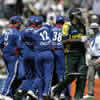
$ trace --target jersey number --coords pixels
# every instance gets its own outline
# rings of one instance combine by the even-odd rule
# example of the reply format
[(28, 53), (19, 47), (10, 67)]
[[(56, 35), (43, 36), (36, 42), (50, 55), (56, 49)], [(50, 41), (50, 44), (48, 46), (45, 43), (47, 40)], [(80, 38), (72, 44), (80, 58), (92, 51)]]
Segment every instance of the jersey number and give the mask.
[(42, 40), (49, 40), (49, 37), (47, 31), (44, 31), (40, 33), (40, 35), (42, 38)]
[(54, 41), (56, 41), (61, 42), (62, 38), (62, 33), (60, 31), (59, 34), (56, 32), (54, 32), (53, 42)]

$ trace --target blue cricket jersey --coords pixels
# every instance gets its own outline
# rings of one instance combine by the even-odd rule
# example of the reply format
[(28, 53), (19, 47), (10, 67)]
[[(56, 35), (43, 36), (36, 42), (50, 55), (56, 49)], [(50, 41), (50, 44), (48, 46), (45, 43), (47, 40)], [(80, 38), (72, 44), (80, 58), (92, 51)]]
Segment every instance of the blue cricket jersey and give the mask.
[(34, 46), (34, 42), (33, 44), (34, 39), (31, 37), (33, 37), (34, 29), (33, 27), (28, 27), (24, 28), (21, 32), (21, 40), (24, 45), (25, 46), (26, 46), (32, 50), (33, 50)]
[(33, 37), (35, 41), (34, 42), (34, 50), (43, 51), (47, 50), (51, 50), (52, 46), (51, 41), (51, 35), (48, 27), (43, 26), (40, 28), (35, 30), (33, 36), (35, 37)]
[(59, 49), (64, 49), (64, 47), (62, 43), (62, 27), (54, 26), (51, 28), (52, 40), (52, 44), (53, 48), (57, 49), (61, 48)]
[(1, 47), (4, 54), (15, 55), (15, 53), (16, 47), (20, 49), (22, 48), (20, 40), (20, 35), (19, 37), (20, 31), (19, 33), (18, 29), (14, 28), (9, 28), (7, 31), (0, 36), (0, 47)]

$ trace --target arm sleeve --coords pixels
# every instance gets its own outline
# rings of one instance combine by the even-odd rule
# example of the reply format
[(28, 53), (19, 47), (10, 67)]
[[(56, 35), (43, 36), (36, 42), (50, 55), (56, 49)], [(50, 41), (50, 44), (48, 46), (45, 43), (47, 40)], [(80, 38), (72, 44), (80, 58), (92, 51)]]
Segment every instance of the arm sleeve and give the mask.
[(81, 42), (81, 38), (75, 39), (71, 39), (71, 34), (70, 36), (71, 32), (71, 25), (70, 27), (67, 35), (63, 35), (62, 40), (64, 41), (61, 41), (65, 44), (68, 43), (77, 42)]
[(0, 48), (3, 48), (4, 46), (4, 34), (1, 34), (0, 37)]
[(62, 41), (68, 39), (69, 39), (69, 35), (62, 35)]

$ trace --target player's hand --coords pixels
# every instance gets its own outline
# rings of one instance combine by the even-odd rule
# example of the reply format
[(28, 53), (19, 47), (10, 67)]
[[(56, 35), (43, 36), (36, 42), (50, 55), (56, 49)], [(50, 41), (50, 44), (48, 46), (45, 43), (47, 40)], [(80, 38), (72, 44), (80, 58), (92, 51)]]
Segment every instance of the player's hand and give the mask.
[(61, 41), (63, 42), (63, 44), (67, 43), (71, 43), (72, 41), (72, 39), (69, 39)]
[(72, 42), (72, 39), (67, 39), (67, 42), (70, 42), (68, 43)]
[(89, 40), (87, 40), (84, 45), (86, 47), (84, 48), (89, 48)]
[(53, 52), (56, 50), (53, 48), (50, 50)]
[(99, 57), (96, 61), (96, 64), (100, 64), (100, 59)]
[(81, 42), (86, 42), (88, 39), (88, 37), (86, 36), (82, 36), (81, 38)]

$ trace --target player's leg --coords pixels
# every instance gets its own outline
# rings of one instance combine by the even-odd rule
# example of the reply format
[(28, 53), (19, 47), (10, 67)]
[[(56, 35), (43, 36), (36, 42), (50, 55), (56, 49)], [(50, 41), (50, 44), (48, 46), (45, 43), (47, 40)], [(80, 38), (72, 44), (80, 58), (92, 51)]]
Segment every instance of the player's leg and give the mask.
[[(52, 52), (51, 51), (47, 51), (46, 54), (45, 59), (44, 57), (45, 60), (43, 64), (44, 72), (44, 76), (43, 74), (44, 78), (44, 84), (45, 84), (43, 92), (43, 96), (45, 97), (50, 95), (51, 86), (52, 82), (53, 68), (53, 62), (54, 58)], [(44, 55), (45, 55), (45, 54), (44, 53)]]
[[(56, 71), (58, 78), (58, 82), (61, 82), (63, 79), (64, 74), (65, 70), (65, 60), (64, 51), (62, 50), (57, 50), (55, 51), (56, 61)], [(61, 92), (60, 97), (60, 99), (64, 99), (66, 94), (66, 89), (65, 89)], [(68, 91), (67, 90), (67, 92), (68, 92)]]
[[(24, 59), (24, 66), (25, 66), (25, 78), (26, 78), (26, 80), (24, 80), (20, 88), (20, 90), (24, 91), (26, 95), (26, 92), (27, 92), (27, 94), (29, 94), (33, 96), (33, 98), (36, 98), (35, 94), (34, 93), (36, 92), (37, 89), (39, 92), (38, 92), (38, 96), (39, 98), (42, 98), (42, 93), (43, 91), (42, 91), (43, 89), (42, 88), (44, 87), (42, 85), (43, 82), (42, 82), (42, 76), (41, 76), (41, 73), (39, 68), (39, 64), (38, 64), (39, 62), (37, 62), (37, 59), (36, 56), (32, 53), (30, 56), (29, 55), (27, 57), (25, 57), (25, 59)], [(31, 94), (30, 94), (30, 91), (31, 91)], [(32, 95), (32, 92), (34, 95)], [(25, 91), (27, 91), (25, 92)]]
[[(17, 69), (18, 69), (18, 60), (16, 60), (16, 57), (12, 57), (11, 59), (14, 59), (10, 61), (10, 60), (8, 60), (8, 64), (7, 64), (8, 66), (7, 66), (7, 70), (8, 70), (8, 76), (5, 83), (5, 86), (3, 91), (2, 94), (7, 96), (11, 96), (12, 97), (13, 96), (13, 93), (12, 93), (12, 87), (17, 74)], [(10, 58), (9, 59), (10, 59)]]
[[(66, 90), (66, 96), (71, 97), (70, 90), (71, 90), (70, 87), (70, 83), (66, 88), (65, 92)], [(68, 73), (68, 69), (67, 58), (67, 54), (65, 54), (65, 73)]]
[(55, 51), (56, 59), (55, 57), (56, 61), (56, 72), (58, 77), (58, 81), (62, 81), (65, 70), (65, 62), (64, 51), (62, 50), (57, 50)]
[(88, 94), (85, 96), (83, 97), (87, 99), (88, 98), (93, 98), (94, 96), (94, 83), (96, 71), (95, 66), (96, 66), (95, 59), (93, 60), (92, 58), (90, 61), (89, 59), (88, 72), (88, 76), (87, 74), (88, 78)]
[[(33, 69), (31, 65), (31, 61), (32, 63), (30, 56), (30, 52), (28, 55), (24, 55), (23, 60), (24, 74), (24, 79), (18, 90), (16, 94), (18, 97), (18, 98), (22, 98), (22, 95), (25, 95), (29, 88), (31, 88), (32, 83), (31, 80), (33, 77), (33, 72), (34, 74)], [(20, 75), (19, 78), (21, 78)], [(22, 60), (22, 59), (21, 58), (21, 60)], [(19, 72), (19, 74), (20, 74), (20, 73)], [(27, 90), (27, 91), (26, 92), (26, 90)], [(21, 91), (21, 92), (20, 93), (20, 91)]]
[(67, 86), (68, 85), (75, 79), (75, 76), (71, 75), (72, 72), (73, 74), (76, 70), (75, 66), (76, 62), (75, 58), (76, 60), (76, 58), (70, 54), (68, 54), (67, 57), (68, 71), (69, 72), (64, 74), (64, 78), (62, 82), (58, 83), (57, 87), (54, 89), (54, 94), (60, 95), (58, 94), (60, 94), (62, 90), (64, 90)]
[(86, 82), (87, 71), (87, 67), (85, 63), (85, 56), (82, 55), (78, 58), (80, 58), (78, 61), (78, 72), (81, 74), (78, 78), (76, 84), (76, 89), (75, 100), (81, 99), (83, 96), (84, 91)]

